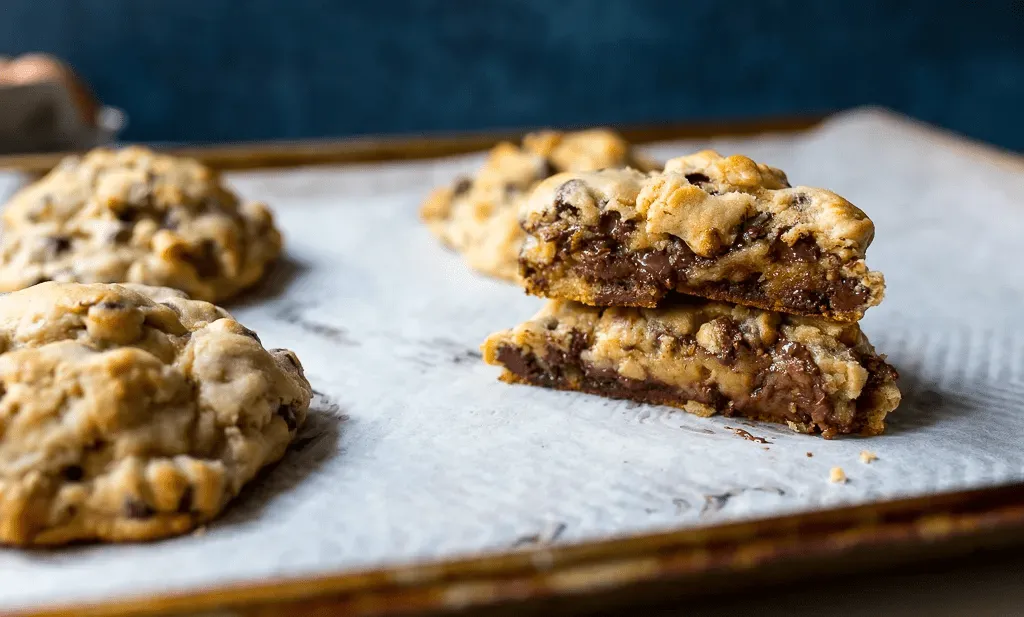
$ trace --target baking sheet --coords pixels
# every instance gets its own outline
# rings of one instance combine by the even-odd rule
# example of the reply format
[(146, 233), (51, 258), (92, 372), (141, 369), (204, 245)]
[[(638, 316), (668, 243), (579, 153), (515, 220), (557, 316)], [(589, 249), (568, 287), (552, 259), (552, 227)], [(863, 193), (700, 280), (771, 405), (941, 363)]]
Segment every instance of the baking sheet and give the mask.
[[(481, 156), (421, 162), (233, 174), (228, 177), (243, 194), (272, 203), (287, 237), (287, 258), (259, 290), (228, 307), (269, 346), (296, 350), (317, 393), (309, 424), (285, 460), (244, 493), (227, 514), (200, 534), (151, 544), (83, 547), (48, 551), (0, 550), (0, 609), (163, 592), (279, 577), (298, 577), (419, 560), (591, 540), (1024, 480), (1024, 336), (1018, 326), (1024, 301), (1024, 272), (1016, 255), (1024, 230), (1024, 168), (997, 164), (896, 116), (866, 109), (839, 116), (808, 134), (665, 144), (650, 149), (662, 159), (712, 145), (724, 153), (742, 152), (785, 169), (794, 183), (830, 187), (866, 210), (878, 228), (867, 262), (887, 275), (887, 300), (869, 312), (862, 327), (900, 371), (904, 400), (883, 437), (824, 440), (773, 426), (723, 418), (704, 419), (664, 408), (499, 383), (496, 369), (482, 364), (477, 347), (487, 334), (528, 318), (543, 302), (507, 285), (474, 275), (432, 238), (416, 219), (417, 205), (430, 187), (476, 168)], [(829, 469), (844, 467), (849, 483), (829, 483)], [(728, 427), (744, 429), (770, 443), (747, 441)], [(879, 457), (868, 466), (858, 459), (865, 448)]]

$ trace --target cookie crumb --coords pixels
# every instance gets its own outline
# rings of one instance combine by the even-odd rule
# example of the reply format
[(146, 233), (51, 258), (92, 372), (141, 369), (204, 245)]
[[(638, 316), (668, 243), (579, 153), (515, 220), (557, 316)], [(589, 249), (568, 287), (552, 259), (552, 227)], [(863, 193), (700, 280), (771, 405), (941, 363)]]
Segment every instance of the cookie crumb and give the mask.
[(809, 451), (805, 453), (807, 458), (811, 458), (813, 457), (813, 453)]
[(878, 460), (878, 456), (874, 453), (866, 450), (860, 452), (859, 459), (865, 464), (869, 464), (874, 461)]
[(830, 471), (829, 481), (835, 483), (846, 483), (848, 479), (844, 471), (841, 467), (833, 467)]

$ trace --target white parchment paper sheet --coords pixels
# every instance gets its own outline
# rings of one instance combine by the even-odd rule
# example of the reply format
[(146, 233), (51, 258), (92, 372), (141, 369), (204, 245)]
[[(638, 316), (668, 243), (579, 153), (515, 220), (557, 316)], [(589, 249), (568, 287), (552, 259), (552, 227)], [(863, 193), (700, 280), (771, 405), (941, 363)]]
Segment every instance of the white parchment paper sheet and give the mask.
[[(900, 370), (905, 397), (885, 436), (827, 441), (768, 425), (746, 426), (740, 419), (702, 419), (669, 409), (498, 383), (497, 370), (481, 363), (477, 347), (487, 334), (528, 318), (543, 301), (469, 272), (455, 255), (441, 248), (417, 220), (417, 206), (430, 187), (476, 168), (481, 156), (421, 162), (237, 174), (229, 178), (241, 192), (274, 205), (287, 239), (287, 259), (257, 292), (228, 307), (269, 346), (289, 346), (299, 354), (318, 395), (308, 427), (284, 462), (261, 478), (207, 533), (152, 544), (84, 547), (34, 552), (0, 549), (0, 609), (170, 591), (280, 576), (292, 577), (502, 550), (537, 542), (567, 543), (1024, 480), (1024, 338), (1018, 328), (1024, 301), (1020, 246), (1024, 233), (1024, 174), (894, 116), (868, 110), (842, 115), (809, 134), (666, 144), (651, 150), (663, 158), (712, 145), (724, 153), (742, 152), (785, 169), (793, 183), (829, 187), (865, 209), (878, 226), (868, 262), (887, 275), (888, 297), (862, 324), (874, 342)], [(741, 427), (772, 442), (765, 446), (737, 436), (725, 427)], [(851, 480), (841, 486), (827, 481), (830, 467), (842, 466)], [(868, 466), (857, 459), (864, 448), (880, 457)]]

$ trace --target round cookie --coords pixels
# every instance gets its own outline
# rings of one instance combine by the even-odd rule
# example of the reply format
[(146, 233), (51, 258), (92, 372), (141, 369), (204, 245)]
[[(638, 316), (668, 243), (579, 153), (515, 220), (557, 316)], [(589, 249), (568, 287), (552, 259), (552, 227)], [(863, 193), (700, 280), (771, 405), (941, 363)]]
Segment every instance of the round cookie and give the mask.
[(306, 418), (312, 390), (294, 353), (283, 349), (265, 350), (256, 335), (233, 319), (226, 311), (209, 303), (187, 299), (180, 291), (138, 285), (45, 283), (0, 298), (0, 542), (19, 545), (53, 545), (76, 541), (137, 541), (184, 533), (214, 518), (262, 467), (280, 459)]
[(97, 149), (80, 158), (67, 158), (45, 177), (13, 195), (3, 214), (3, 235), (0, 244), (0, 291), (18, 290), (43, 281), (136, 283), (177, 288), (197, 299), (219, 302), (254, 284), (281, 252), (281, 237), (265, 204), (244, 202), (223, 186), (218, 175), (195, 160), (161, 155), (145, 148), (133, 147), (117, 151)]

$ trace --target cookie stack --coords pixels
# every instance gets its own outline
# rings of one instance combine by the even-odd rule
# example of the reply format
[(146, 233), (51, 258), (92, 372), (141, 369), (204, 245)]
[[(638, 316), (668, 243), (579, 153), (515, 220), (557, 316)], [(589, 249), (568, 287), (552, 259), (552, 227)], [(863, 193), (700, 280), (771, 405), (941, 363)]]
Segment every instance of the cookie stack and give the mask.
[(866, 309), (881, 302), (884, 290), (883, 275), (868, 270), (863, 259), (875, 231), (865, 213), (829, 190), (791, 186), (783, 172), (741, 156), (726, 157), (707, 151), (667, 161), (663, 171), (651, 172), (624, 167), (556, 174), (540, 183), (517, 208), (524, 239), (518, 258), (519, 279), (529, 293), (552, 299), (538, 314), (518, 327), (491, 335), (483, 345), (485, 361), (504, 367), (502, 380), (675, 406), (705, 417), (716, 413), (784, 423), (797, 431), (832, 437), (847, 433), (880, 434), (886, 417), (900, 402), (895, 370), (877, 355), (857, 324)]

